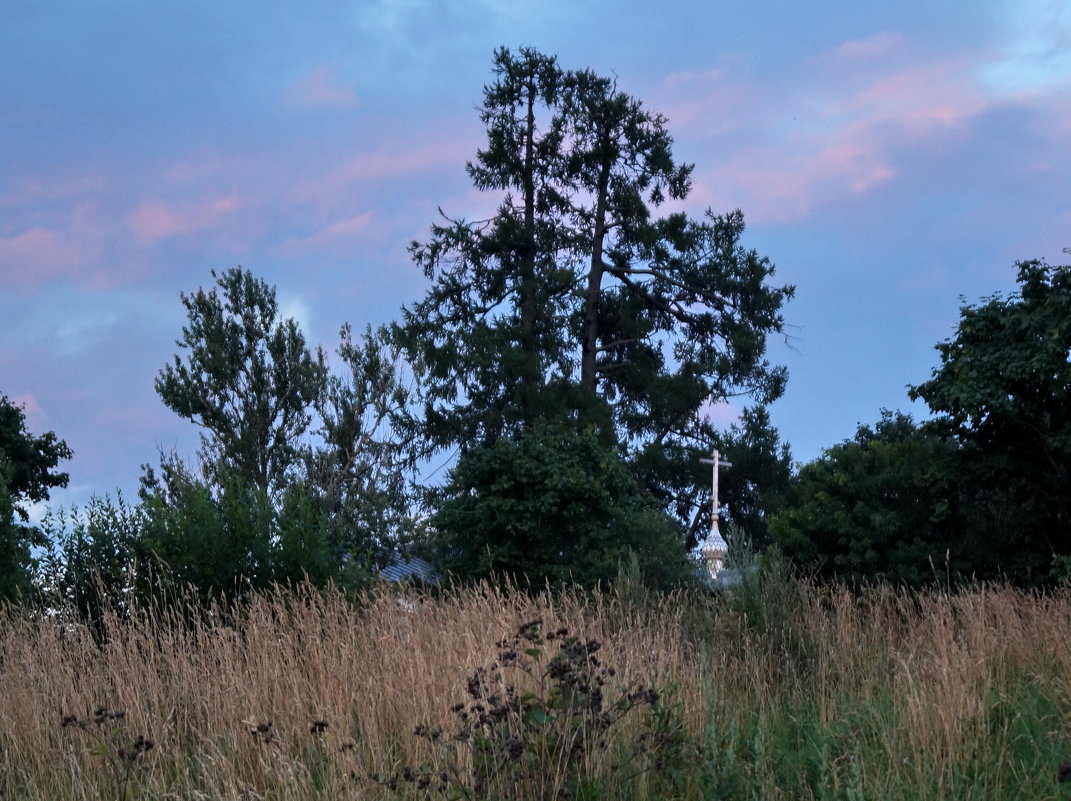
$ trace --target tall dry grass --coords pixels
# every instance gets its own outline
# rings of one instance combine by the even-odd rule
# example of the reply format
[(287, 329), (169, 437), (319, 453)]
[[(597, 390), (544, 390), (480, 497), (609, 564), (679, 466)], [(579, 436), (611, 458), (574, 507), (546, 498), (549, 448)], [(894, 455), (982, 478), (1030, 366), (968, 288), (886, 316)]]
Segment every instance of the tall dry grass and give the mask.
[[(0, 786), (4, 798), (97, 798), (107, 791), (107, 778), (89, 738), (59, 726), (63, 714), (90, 716), (97, 707), (125, 711), (124, 725), (134, 734), (150, 736), (156, 746), (146, 759), (152, 792), (183, 798), (310, 798), (318, 781), (331, 793), (349, 792), (348, 770), (360, 775), (433, 760), (438, 755), (411, 733), (417, 723), (448, 726), (450, 705), (461, 698), (467, 675), (496, 657), (495, 643), (513, 633), (521, 622), (538, 618), (605, 641), (605, 662), (616, 666), (622, 680), (664, 683), (670, 676), (696, 676), (694, 652), (674, 621), (679, 616), (664, 602), (640, 613), (602, 595), (593, 601), (578, 593), (533, 598), (523, 593), (486, 586), (429, 599), (385, 592), (355, 605), (339, 593), (303, 589), (253, 597), (241, 610), (196, 614), (185, 608), (135, 610), (132, 621), (106, 620), (102, 645), (85, 626), (60, 624), (49, 618), (10, 611), (0, 627)], [(309, 749), (320, 749), (344, 771), (324, 766), (319, 777)], [(321, 743), (309, 734), (310, 725), (319, 719), (329, 724)], [(271, 722), (272, 742), (250, 735), (251, 728)], [(354, 749), (335, 754), (342, 742), (354, 742)], [(703, 708), (693, 702), (696, 726)]]
[(760, 788), (762, 798), (1042, 799), (1071, 797), (1071, 788), (1061, 788), (1057, 779), (1060, 764), (1071, 755), (1071, 707), (1067, 706), (1071, 669), (1071, 599), (1066, 592), (1044, 595), (1026, 593), (1007, 587), (984, 587), (965, 592), (911, 592), (882, 586), (860, 595), (785, 581), (717, 615), (722, 630), (706, 647), (712, 687), (721, 700), (714, 711), (716, 726), (747, 735), (736, 739), (748, 753), (732, 755), (748, 789)]
[[(662, 687), (704, 752), (673, 791), (688, 798), (1067, 798), (1055, 776), (1061, 760), (1071, 754), (1067, 700), (1071, 684), (1071, 599), (1066, 594), (1032, 595), (1005, 588), (916, 594), (883, 588), (858, 596), (773, 577), (722, 598), (682, 593), (657, 598), (627, 587), (600, 593), (529, 594), (485, 585), (429, 597), (383, 592), (354, 605), (340, 593), (303, 588), (254, 597), (241, 609), (197, 613), (179, 606), (135, 610), (131, 621), (105, 620), (102, 639), (85, 627), (13, 608), (0, 619), (0, 799), (115, 799), (106, 756), (94, 751), (91, 733), (59, 725), (65, 713), (87, 718), (97, 707), (125, 711), (123, 737), (148, 736), (156, 747), (143, 757), (141, 797), (167, 799), (287, 799), (375, 797), (383, 788), (349, 778), (442, 760), (442, 750), (411, 733), (417, 724), (451, 727), (450, 705), (464, 699), (465, 678), (497, 655), (495, 643), (535, 617), (604, 643), (600, 655), (621, 681)], [(603, 776), (614, 797), (648, 795), (642, 780), (624, 788)], [(621, 727), (621, 744), (639, 730), (639, 715)], [(613, 763), (612, 748), (591, 768), (605, 773)], [(309, 733), (315, 720), (329, 724), (322, 737)]]

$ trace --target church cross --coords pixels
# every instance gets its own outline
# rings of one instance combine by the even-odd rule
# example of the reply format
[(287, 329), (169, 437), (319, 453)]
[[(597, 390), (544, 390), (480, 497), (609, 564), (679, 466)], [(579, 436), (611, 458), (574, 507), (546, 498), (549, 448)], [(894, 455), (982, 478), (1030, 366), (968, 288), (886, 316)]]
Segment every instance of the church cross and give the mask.
[(714, 448), (710, 459), (705, 458), (699, 459), (703, 463), (712, 465), (712, 533), (716, 533), (718, 529), (719, 509), (718, 499), (719, 469), (723, 467), (732, 467), (731, 463), (721, 460), (718, 450)]

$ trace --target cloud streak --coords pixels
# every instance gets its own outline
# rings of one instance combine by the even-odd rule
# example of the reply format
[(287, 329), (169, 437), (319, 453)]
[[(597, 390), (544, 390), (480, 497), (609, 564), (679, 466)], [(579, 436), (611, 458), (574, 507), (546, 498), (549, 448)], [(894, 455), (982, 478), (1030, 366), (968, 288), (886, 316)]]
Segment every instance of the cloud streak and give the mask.
[(391, 191), (398, 192), (397, 182), (418, 177), (425, 179), (444, 169), (457, 169), (471, 157), (478, 145), (467, 137), (441, 135), (419, 143), (405, 142), (388, 144), (350, 154), (341, 158), (332, 168), (310, 178), (297, 181), (287, 194), (287, 201), (297, 204), (312, 204), (322, 213), (330, 213), (342, 207), (351, 207), (357, 193), (366, 192), (385, 183), (392, 184)]
[(352, 250), (356, 243), (366, 236), (373, 218), (372, 212), (366, 212), (361, 214), (337, 220), (324, 227), (307, 237), (292, 237), (285, 240), (279, 248), (279, 252), (288, 255), (298, 255), (323, 251), (337, 254)]
[(162, 240), (180, 235), (221, 227), (237, 212), (243, 209), (248, 204), (236, 193), (232, 192), (196, 202), (178, 203), (168, 203), (157, 200), (144, 201), (126, 217), (126, 224), (141, 243), (151, 246)]
[(94, 203), (79, 203), (64, 218), (46, 225), (38, 225), (0, 238), (0, 285), (21, 290), (31, 290), (58, 277), (71, 276), (87, 277), (91, 267), (105, 250), (105, 233)]
[[(740, 128), (751, 133), (719, 163), (701, 170), (697, 177), (697, 197), (718, 208), (741, 206), (757, 221), (778, 224), (798, 222), (830, 204), (851, 202), (896, 180), (900, 175), (900, 163), (907, 153), (943, 147), (969, 133), (972, 121), (994, 106), (995, 100), (986, 96), (973, 81), (969, 62), (949, 60), (879, 69), (829, 77), (824, 67), (809, 75), (810, 86), (792, 108), (795, 112), (791, 126), (769, 114), (773, 102), (751, 108)], [(882, 35), (844, 44), (832, 52), (855, 60), (899, 46), (899, 37)]]
[(352, 87), (340, 83), (331, 67), (321, 66), (302, 78), (293, 86), (291, 94), (294, 101), (300, 105), (312, 107), (323, 107), (346, 108), (356, 105), (358, 98)]
[(904, 41), (903, 37), (896, 33), (885, 31), (866, 38), (846, 41), (833, 50), (831, 56), (837, 59), (848, 60), (868, 59), (895, 50), (901, 46)]

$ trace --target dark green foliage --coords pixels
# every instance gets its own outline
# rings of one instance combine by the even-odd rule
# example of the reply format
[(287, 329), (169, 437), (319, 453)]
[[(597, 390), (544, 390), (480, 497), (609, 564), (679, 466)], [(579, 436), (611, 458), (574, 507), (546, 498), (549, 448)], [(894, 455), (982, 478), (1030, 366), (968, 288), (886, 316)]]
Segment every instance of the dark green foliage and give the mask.
[(30, 590), (33, 563), (31, 549), (42, 544), (40, 533), (36, 528), (16, 521), (20, 510), (7, 487), (12, 471), (10, 465), (0, 462), (0, 601), (12, 599), (24, 594)]
[(59, 462), (71, 458), (71, 449), (51, 431), (36, 437), (26, 429), (23, 409), (10, 401), (6, 396), (0, 395), (0, 601), (30, 592), (34, 562), (31, 549), (45, 544), (42, 535), (36, 527), (30, 525), (27, 504), (48, 500), (50, 489), (67, 486), (69, 475), (55, 470)]
[(962, 308), (956, 336), (937, 346), (942, 361), (929, 381), (909, 389), (911, 398), (925, 400), (937, 417), (918, 427), (906, 415), (885, 413), (876, 427), (861, 426), (854, 440), (835, 446), (798, 472), (795, 507), (776, 516), (770, 527), (787, 554), (799, 562), (816, 566), (823, 576), (857, 581), (883, 579), (917, 584), (940, 579), (1003, 579), (1022, 585), (1042, 585), (1065, 577), (1071, 554), (1071, 402), (1071, 266), (1053, 267), (1039, 261), (1018, 263), (1019, 290), (1009, 297), (995, 296)]
[(426, 368), (424, 417), (412, 428), (428, 452), (457, 445), (464, 452), (495, 445), (499, 438), (517, 438), (539, 425), (592, 425), (611, 436), (635, 467), (636, 493), (652, 493), (662, 507), (689, 523), (695, 512), (694, 461), (711, 446), (713, 428), (700, 417), (705, 402), (751, 392), (762, 403), (782, 393), (786, 373), (764, 359), (766, 335), (783, 330), (780, 310), (793, 288), (770, 286), (773, 265), (740, 243), (745, 224), (739, 211), (695, 220), (679, 213), (655, 216), (663, 201), (687, 197), (692, 167), (675, 163), (665, 118), (618, 90), (614, 81), (587, 71), (564, 71), (554, 59), (527, 48), (515, 54), (501, 48), (494, 56), (494, 82), (485, 88), (480, 117), (487, 127), (487, 144), (468, 169), (476, 188), (503, 193), (498, 209), (491, 219), (471, 222), (455, 218), (433, 228), (429, 242), (412, 244), (413, 258), (433, 284), (426, 297), (406, 311), (396, 333), (411, 359)]
[(338, 575), (342, 566), (331, 555), (327, 539), (325, 517), (300, 484), (290, 484), (274, 499), (261, 487), (253, 486), (236, 474), (216, 471), (212, 485), (198, 480), (173, 461), (159, 478), (149, 470), (143, 480), (142, 497), (145, 519), (138, 546), (151, 579), (180, 589), (190, 584), (206, 598), (221, 594), (239, 597), (251, 589), (263, 589), (274, 583), (297, 582), (306, 577), (320, 586)]
[(534, 584), (576, 582), (586, 586), (615, 577), (619, 563), (632, 551), (639, 555), (641, 571), (655, 584), (670, 584), (685, 571), (684, 549), (677, 527), (637, 487), (622, 457), (589, 429), (579, 432), (564, 427), (538, 426), (517, 439), (501, 439), (490, 446), (469, 451), (462, 456), (443, 492), (445, 498), (430, 522), (439, 536), (443, 568), (467, 579), (499, 574), (527, 575)]
[[(768, 528), (769, 517), (785, 506), (791, 498), (792, 469), (789, 445), (780, 439), (777, 429), (771, 425), (768, 410), (764, 407), (755, 407), (744, 410), (740, 421), (716, 438), (720, 456), (733, 466), (719, 472), (719, 505), (725, 509), (719, 511), (732, 527), (734, 534), (743, 538), (750, 549), (763, 550), (772, 543)], [(704, 465), (704, 472), (709, 474), (709, 467)]]
[(771, 533), (786, 555), (823, 576), (855, 582), (881, 579), (917, 585), (946, 574), (946, 570), (968, 575), (976, 557), (961, 534), (957, 512), (956, 446), (924, 427), (917, 426), (909, 415), (885, 411), (876, 426), (860, 426), (855, 437), (827, 450), (821, 457), (799, 469), (794, 507), (776, 514), (770, 522)]
[(225, 593), (232, 601), (244, 596), (252, 589), (265, 589), (274, 583), (295, 584), (306, 579), (321, 587), (332, 581), (353, 589), (368, 582), (367, 563), (337, 559), (329, 544), (329, 526), (321, 507), (299, 483), (288, 485), (276, 499), (232, 474), (216, 472), (211, 483), (190, 474), (182, 464), (173, 459), (165, 461), (160, 472), (146, 470), (139, 504), (130, 507), (122, 498), (93, 497), (83, 509), (50, 511), (43, 523), (45, 541), (36, 581), (52, 608), (70, 608), (99, 632), (107, 614), (126, 620), (137, 606), (173, 597), (184, 603), (192, 598), (214, 599)]
[(407, 476), (412, 474), (415, 458), (413, 443), (398, 434), (398, 421), (408, 413), (416, 378), (405, 376), (398, 346), (391, 342), (385, 329), (368, 329), (356, 343), (348, 326), (343, 327), (338, 351), (345, 373), (329, 375), (314, 405), (318, 416), (320, 444), (307, 450), (304, 472), (305, 487), (324, 513), (328, 526), (327, 535), (333, 556), (340, 561), (356, 557), (382, 565), (396, 545), (396, 538), (410, 527)]
[(326, 370), (322, 353), (310, 353), (294, 319), (281, 320), (274, 288), (238, 267), (216, 276), (216, 288), (181, 296), (189, 318), (178, 344), (187, 353), (185, 359), (179, 356), (159, 373), (154, 386), (167, 407), (202, 427), (202, 457), (207, 471), (231, 471), (251, 485), (273, 493), (285, 485), (290, 470), (298, 459), (298, 440), (310, 424), (309, 409), (321, 391)]
[(711, 466), (700, 461), (700, 457), (709, 458), (712, 449), (718, 449), (720, 460), (731, 463), (731, 467), (719, 471), (719, 516), (723, 524), (729, 524), (740, 541), (732, 543), (744, 550), (761, 550), (770, 544), (767, 517), (787, 503), (791, 492), (792, 474), (789, 446), (781, 441), (777, 429), (771, 425), (768, 410), (759, 406), (744, 410), (740, 420), (725, 430), (701, 422), (698, 429), (709, 444), (705, 452), (700, 451), (699, 439), (692, 445), (667, 443), (663, 448), (649, 448), (633, 459), (633, 470), (648, 485), (661, 483), (664, 488), (672, 486), (672, 492), (658, 495), (670, 499), (672, 508), (681, 519), (690, 517), (687, 540), (689, 549), (705, 536), (711, 526)]
[(147, 547), (170, 568), (174, 577), (211, 592), (231, 588), (238, 577), (254, 586), (300, 578), (305, 572), (315, 583), (385, 559), (409, 517), (407, 479), (414, 461), (412, 444), (396, 434), (396, 421), (406, 410), (412, 388), (404, 379), (399, 351), (383, 330), (366, 332), (355, 342), (348, 325), (343, 327), (338, 351), (343, 371), (329, 375), (322, 350), (310, 351), (294, 320), (279, 318), (275, 289), (238, 267), (217, 277), (215, 289), (181, 297), (189, 316), (179, 346), (189, 351), (185, 362), (179, 356), (157, 376), (156, 389), (167, 406), (202, 426), (202, 476), (196, 479), (176, 458), (164, 459), (158, 476), (146, 467)]
[(1040, 260), (1018, 263), (1018, 292), (1008, 297), (994, 296), (975, 306), (963, 306), (955, 338), (937, 346), (942, 360), (929, 381), (910, 389), (911, 397), (923, 399), (937, 414), (943, 433), (962, 446), (958, 468), (972, 512), (969, 524), (984, 538), (992, 556), (985, 575), (1002, 574), (1022, 584), (1047, 580), (1054, 556), (1071, 555), (1071, 364), (1071, 266), (1051, 266)]
[(413, 242), (409, 252), (433, 284), (425, 300), (403, 311), (403, 321), (397, 332), (411, 359), (422, 364), (427, 372), (425, 412), (419, 430), (429, 451), (455, 443), (489, 444), (502, 434), (516, 433), (528, 423), (562, 411), (564, 401), (552, 399), (572, 370), (567, 358), (563, 317), (575, 279), (569, 262), (575, 259), (566, 217), (568, 206), (555, 179), (563, 170), (563, 119), (545, 119), (544, 109), (558, 103), (564, 77), (554, 59), (526, 49), (517, 60), (503, 49), (495, 54), (496, 82), (486, 88), (481, 118), (488, 128), (488, 144), (467, 167), (475, 185), (482, 190), (505, 190), (505, 195), (493, 219), (474, 222), (448, 219), (446, 225), (435, 225), (428, 243)]
[(23, 523), (29, 519), (25, 504), (48, 500), (49, 489), (67, 487), (69, 474), (54, 471), (61, 460), (69, 460), (72, 455), (70, 448), (51, 431), (39, 436), (34, 436), (25, 428), (25, 417), (22, 408), (13, 403), (5, 396), (0, 396), (0, 462), (6, 465), (7, 473), (4, 483), (5, 488), (13, 500), (15, 513)]
[(271, 578), (270, 556), (274, 509), (264, 489), (250, 486), (233, 474), (216, 473), (217, 488), (198, 480), (174, 462), (172, 469), (165, 468), (159, 481), (151, 470), (143, 479), (142, 499), (148, 519), (143, 538), (144, 548), (167, 578), (181, 587), (189, 583), (206, 594), (233, 593), (248, 581), (254, 587), (264, 587)]
[[(239, 595), (277, 583), (339, 581), (352, 588), (369, 580), (369, 566), (385, 554), (409, 510), (404, 476), (412, 464), (411, 449), (393, 433), (393, 420), (407, 404), (409, 389), (402, 380), (397, 351), (382, 332), (369, 331), (356, 343), (345, 326), (339, 351), (345, 370), (341, 375), (328, 375), (322, 352), (310, 353), (294, 320), (280, 320), (274, 289), (237, 267), (216, 278), (216, 288), (181, 297), (189, 315), (179, 346), (189, 351), (185, 362), (179, 356), (157, 376), (156, 387), (166, 405), (204, 428), (201, 471), (194, 473), (175, 455), (165, 456), (157, 469), (145, 465), (139, 504), (131, 509), (121, 500), (93, 498), (85, 509), (50, 515), (38, 584), (58, 602), (71, 604), (86, 620), (99, 624), (106, 610), (125, 617), (135, 604), (163, 589), (185, 599), (189, 587), (203, 598)], [(318, 440), (305, 438), (316, 414)], [(26, 562), (28, 541), (19, 553)], [(0, 493), (0, 511), (9, 496)]]
[(294, 584), (306, 580), (323, 587), (329, 581), (340, 579), (346, 572), (347, 567), (357, 567), (349, 561), (352, 557), (349, 551), (343, 553), (332, 547), (330, 521), (320, 506), (311, 498), (304, 485), (297, 483), (288, 486), (277, 508), (272, 530), (271, 573), (272, 581), (282, 584)]
[(781, 396), (787, 376), (783, 368), (771, 366), (764, 358), (767, 334), (781, 330), (780, 308), (793, 291), (790, 287), (776, 288), (766, 285), (774, 266), (739, 243), (744, 229), (742, 214), (736, 212), (723, 216), (710, 215), (702, 223), (679, 218), (660, 221), (655, 228), (669, 240), (655, 245), (655, 257), (642, 250), (631, 268), (610, 271), (624, 286), (607, 291), (606, 309), (621, 304), (618, 316), (630, 329), (599, 333), (599, 343), (636, 340), (613, 351), (622, 351), (597, 369), (605, 378), (599, 390), (613, 407), (618, 428), (635, 459), (669, 459), (664, 471), (640, 473), (645, 485), (686, 524), (691, 522), (697, 509), (704, 507), (693, 480), (681, 476), (720, 439), (714, 425), (701, 413), (706, 403), (748, 393), (763, 405)]
[(98, 627), (106, 610), (122, 618), (129, 614), (134, 598), (139, 567), (145, 567), (145, 560), (141, 559), (141, 538), (147, 521), (142, 506), (129, 506), (120, 494), (113, 500), (109, 497), (93, 497), (84, 508), (50, 510), (43, 522), (46, 545), (41, 562), (38, 582), (50, 605), (56, 608), (69, 607), (75, 609), (84, 620)]

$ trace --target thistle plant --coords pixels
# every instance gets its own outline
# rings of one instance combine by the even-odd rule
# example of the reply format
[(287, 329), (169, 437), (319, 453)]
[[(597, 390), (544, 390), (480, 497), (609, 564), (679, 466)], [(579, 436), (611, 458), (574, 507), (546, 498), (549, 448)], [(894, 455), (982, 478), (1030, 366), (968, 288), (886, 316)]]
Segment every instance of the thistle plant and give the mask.
[(658, 690), (644, 685), (614, 686), (616, 671), (599, 661), (600, 642), (573, 636), (565, 627), (541, 631), (542, 620), (524, 622), (512, 636), (497, 643), (498, 659), (488, 667), (478, 667), (466, 680), (466, 699), (450, 707), (456, 724), (448, 731), (419, 724), (413, 733), (435, 745), (443, 758), (438, 768), (406, 766), (400, 773), (383, 776), (374, 773), (369, 779), (393, 791), (409, 786), (426, 793), (437, 793), (450, 800), (550, 801), (601, 798), (602, 790), (591, 756), (612, 747), (611, 734), (623, 719), (640, 709), (645, 710), (638, 735), (610, 752), (611, 771), (624, 782), (651, 771), (664, 777), (678, 773), (677, 766), (698, 756), (699, 750), (670, 708), (664, 706)]
[(125, 725), (125, 711), (110, 711), (104, 707), (98, 707), (90, 719), (84, 719), (72, 714), (62, 715), (61, 726), (65, 729), (72, 729), (84, 732), (94, 741), (89, 752), (103, 759), (108, 768), (116, 801), (130, 801), (139, 797), (141, 786), (140, 777), (147, 768), (144, 757), (154, 746), (153, 742), (140, 734), (131, 740)]

